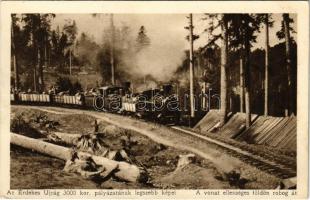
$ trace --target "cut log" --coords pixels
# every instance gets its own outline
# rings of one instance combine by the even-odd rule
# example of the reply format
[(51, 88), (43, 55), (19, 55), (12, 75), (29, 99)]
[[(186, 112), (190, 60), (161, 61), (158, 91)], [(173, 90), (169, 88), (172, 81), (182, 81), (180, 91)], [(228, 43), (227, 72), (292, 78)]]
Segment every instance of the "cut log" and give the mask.
[(34, 150), (41, 153), (54, 157), (64, 160), (67, 160), (71, 158), (72, 153), (71, 149), (61, 146), (49, 143), (21, 135), (13, 133), (11, 133), (11, 143), (18, 146), (25, 147), (23, 148)]
[[(114, 174), (114, 176), (119, 179), (130, 182), (141, 182), (147, 180), (146, 172), (142, 169), (135, 165), (130, 164), (125, 162), (120, 162), (108, 159), (103, 157), (97, 156), (84, 152), (77, 152), (79, 156), (88, 156), (92, 158), (97, 165), (102, 165), (108, 170), (112, 170), (118, 168)], [(11, 132), (11, 143), (28, 149), (34, 150), (41, 153), (67, 161), (67, 160), (71, 159), (72, 155), (72, 149), (64, 147), (46, 142), (35, 139), (17, 134)]]

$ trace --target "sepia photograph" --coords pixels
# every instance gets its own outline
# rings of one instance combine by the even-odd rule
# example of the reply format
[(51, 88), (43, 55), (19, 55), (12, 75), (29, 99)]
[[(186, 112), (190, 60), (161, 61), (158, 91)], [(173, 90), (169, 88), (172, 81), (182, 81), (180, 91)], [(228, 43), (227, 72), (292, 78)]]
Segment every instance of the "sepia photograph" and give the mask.
[[(194, 190), (199, 197), (199, 189), (207, 191), (209, 195), (218, 195), (218, 190), (227, 190), (229, 195), (275, 195), (286, 197), (301, 186), (297, 184), (298, 152), (297, 134), (307, 134), (298, 132), (297, 120), (303, 109), (298, 108), (299, 90), (299, 30), (297, 26), (300, 17), (298, 12), (190, 12), (186, 13), (104, 12), (75, 13), (71, 12), (14, 12), (10, 13), (10, 66), (10, 73), (6, 78), (10, 81), (9, 110), (7, 117), (9, 121), (9, 190), (19, 190), (18, 195), (42, 195), (48, 196), (75, 195), (75, 189), (95, 189), (94, 197), (108, 197), (108, 192), (119, 191), (119, 195), (133, 194), (145, 198), (158, 192), (164, 197), (172, 197), (179, 190)], [(64, 193), (57, 190), (72, 189)]]

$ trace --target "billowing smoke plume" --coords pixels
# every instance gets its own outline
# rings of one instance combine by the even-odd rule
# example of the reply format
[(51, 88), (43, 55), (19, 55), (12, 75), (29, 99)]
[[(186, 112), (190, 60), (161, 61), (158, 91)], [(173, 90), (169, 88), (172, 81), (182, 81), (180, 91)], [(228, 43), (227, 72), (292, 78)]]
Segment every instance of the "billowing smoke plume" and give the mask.
[[(150, 37), (150, 44), (144, 48), (136, 50), (136, 44), (132, 45), (131, 50), (124, 52), (122, 58), (124, 65), (123, 70), (124, 70), (133, 77), (140, 78), (144, 78), (147, 76), (151, 77), (155, 79), (154, 81), (167, 82), (172, 78), (177, 68), (181, 65), (183, 60), (185, 56), (183, 44), (176, 40), (172, 38), (158, 38), (154, 37)], [(133, 41), (136, 41), (134, 37)], [(152, 80), (146, 80), (147, 82)]]
[(158, 43), (153, 44), (132, 56), (133, 55), (125, 56), (124, 58), (128, 68), (127, 69), (129, 74), (133, 76), (143, 77), (149, 75), (153, 77), (158, 81), (169, 81), (178, 67), (180, 66), (184, 57), (184, 53), (182, 49), (178, 45), (172, 43), (161, 43), (163, 44)]

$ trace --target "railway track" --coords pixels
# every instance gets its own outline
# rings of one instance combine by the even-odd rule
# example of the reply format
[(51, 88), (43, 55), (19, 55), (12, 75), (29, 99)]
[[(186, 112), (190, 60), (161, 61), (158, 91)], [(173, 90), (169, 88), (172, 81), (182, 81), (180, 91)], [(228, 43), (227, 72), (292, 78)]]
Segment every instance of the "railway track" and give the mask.
[(280, 178), (287, 178), (296, 176), (296, 165), (292, 165), (290, 161), (286, 164), (281, 163), (270, 159), (268, 159), (268, 155), (265, 156), (259, 155), (253, 152), (248, 151), (243, 148), (237, 147), (229, 144), (197, 133), (193, 131), (187, 130), (180, 127), (175, 126), (171, 126), (170, 128), (190, 137), (193, 137), (201, 141), (201, 140), (205, 142), (210, 143), (217, 146), (222, 149), (229, 154), (240, 159), (241, 160), (251, 165), (256, 167), (261, 170), (265, 171), (276, 176)]

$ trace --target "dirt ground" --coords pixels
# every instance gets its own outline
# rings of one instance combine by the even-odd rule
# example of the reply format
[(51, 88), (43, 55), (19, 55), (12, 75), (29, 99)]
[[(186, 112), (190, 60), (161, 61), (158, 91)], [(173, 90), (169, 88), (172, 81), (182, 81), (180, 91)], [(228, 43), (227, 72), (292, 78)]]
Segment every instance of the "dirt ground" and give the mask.
[[(181, 169), (177, 169), (178, 155), (185, 155), (192, 152), (177, 149), (160, 143), (157, 143), (147, 137), (132, 131), (121, 129), (111, 125), (103, 121), (99, 121), (99, 132), (103, 132), (105, 128), (109, 130), (105, 136), (105, 141), (112, 149), (123, 149), (142, 166), (146, 169), (149, 175), (149, 181), (143, 184), (122, 182), (112, 179), (100, 183), (84, 178), (77, 174), (63, 172), (65, 161), (57, 159), (15, 146), (11, 145), (11, 189), (32, 189), (53, 188), (57, 189), (66, 188), (83, 188), (87, 189), (94, 188), (115, 189), (140, 188), (161, 188), (190, 189), (199, 188), (204, 189), (245, 188), (249, 189), (256, 188), (275, 188), (279, 180), (273, 176), (254, 170), (246, 170), (243, 176), (247, 177), (243, 183), (233, 183), (221, 179), (221, 175), (217, 165), (209, 160), (197, 156), (197, 160)], [(95, 117), (84, 114), (73, 114), (69, 112), (67, 114), (63, 114), (55, 109), (51, 112), (23, 107), (15, 106), (11, 108), (11, 120), (17, 117), (22, 118), (30, 126), (19, 133), (36, 138), (45, 138), (50, 132), (59, 131), (70, 134), (88, 134), (93, 132)], [(124, 138), (130, 138), (131, 145), (124, 146)]]

